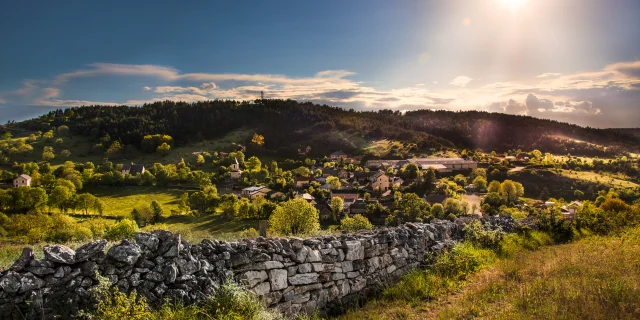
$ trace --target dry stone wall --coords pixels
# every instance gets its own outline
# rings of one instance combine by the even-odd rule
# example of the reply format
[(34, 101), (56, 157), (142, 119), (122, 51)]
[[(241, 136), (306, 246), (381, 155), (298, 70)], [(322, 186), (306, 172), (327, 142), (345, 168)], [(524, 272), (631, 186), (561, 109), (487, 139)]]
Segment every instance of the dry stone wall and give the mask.
[(328, 311), (342, 308), (373, 293), (424, 261), (426, 255), (451, 247), (463, 238), (461, 225), (447, 221), (435, 221), (429, 224), (408, 223), (398, 227), (377, 229), (373, 231), (305, 239), (297, 238), (261, 238), (231, 242), (204, 240), (199, 244), (190, 244), (178, 235), (165, 231), (136, 234), (135, 241), (124, 241), (105, 250), (108, 242), (102, 240), (88, 243), (74, 251), (66, 246), (54, 245), (43, 247), (45, 259), (35, 260), (31, 248), (24, 249), (22, 255), (9, 270), (0, 273), (0, 319), (49, 319), (55, 316), (68, 318), (79, 310), (96, 308), (90, 290), (98, 285), (99, 275), (105, 277), (123, 292), (135, 291), (154, 305), (167, 300), (195, 303), (214, 293), (225, 280), (231, 277), (264, 298), (265, 303), (288, 314), (314, 310)]

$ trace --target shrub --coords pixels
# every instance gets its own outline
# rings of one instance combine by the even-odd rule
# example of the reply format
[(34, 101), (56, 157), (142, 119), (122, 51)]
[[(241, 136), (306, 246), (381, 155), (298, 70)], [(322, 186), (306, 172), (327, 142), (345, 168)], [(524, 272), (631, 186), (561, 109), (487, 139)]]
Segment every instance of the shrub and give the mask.
[(259, 232), (254, 228), (249, 228), (240, 232), (240, 234), (239, 234), (241, 238), (256, 238), (259, 236)]
[(372, 230), (373, 226), (369, 220), (365, 217), (360, 214), (357, 214), (352, 217), (346, 217), (341, 220), (340, 224), (340, 229), (345, 231), (352, 232), (356, 232), (362, 230)]
[(100, 278), (100, 285), (92, 290), (92, 294), (98, 299), (98, 304), (95, 313), (86, 318), (98, 320), (120, 320), (124, 319), (139, 320), (146, 320), (152, 318), (152, 314), (144, 297), (138, 297), (135, 290), (128, 295), (119, 291), (116, 286), (111, 286), (106, 278)]
[(133, 238), (136, 232), (138, 232), (138, 226), (135, 221), (128, 219), (123, 219), (108, 228), (105, 234), (105, 238), (112, 241), (125, 239), (129, 239)]
[(465, 239), (470, 242), (481, 247), (486, 248), (491, 248), (495, 249), (499, 247), (500, 243), (504, 239), (505, 233), (501, 229), (493, 230), (486, 230), (479, 220), (474, 220), (463, 227), (463, 231), (465, 235)]

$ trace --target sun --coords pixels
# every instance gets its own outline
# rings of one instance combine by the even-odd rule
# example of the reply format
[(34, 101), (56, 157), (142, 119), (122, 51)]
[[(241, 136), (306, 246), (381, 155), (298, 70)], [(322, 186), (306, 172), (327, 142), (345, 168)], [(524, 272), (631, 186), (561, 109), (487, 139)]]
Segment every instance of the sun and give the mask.
[(516, 13), (526, 4), (527, 0), (500, 0), (500, 1), (503, 5), (507, 6), (512, 13)]

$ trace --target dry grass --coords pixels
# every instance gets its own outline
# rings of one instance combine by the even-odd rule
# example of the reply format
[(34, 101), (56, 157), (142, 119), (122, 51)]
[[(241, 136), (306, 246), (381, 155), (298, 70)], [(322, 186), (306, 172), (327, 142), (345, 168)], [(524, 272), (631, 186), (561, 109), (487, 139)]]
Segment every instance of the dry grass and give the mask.
[(502, 259), (492, 266), (472, 275), (464, 286), (451, 286), (444, 295), (419, 304), (403, 299), (389, 301), (382, 299), (368, 304), (341, 317), (343, 319), (553, 319), (640, 319), (640, 227), (621, 235), (608, 237), (594, 237), (563, 245), (544, 247), (536, 251), (522, 251), (508, 258)]

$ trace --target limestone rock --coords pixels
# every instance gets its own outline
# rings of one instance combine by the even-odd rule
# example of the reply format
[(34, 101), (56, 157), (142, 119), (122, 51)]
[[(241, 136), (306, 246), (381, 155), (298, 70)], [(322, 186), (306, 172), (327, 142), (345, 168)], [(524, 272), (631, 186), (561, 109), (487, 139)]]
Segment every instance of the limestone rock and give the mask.
[(106, 248), (107, 240), (99, 240), (92, 242), (88, 243), (82, 246), (76, 250), (76, 262), (82, 262), (88, 260), (95, 255), (104, 251), (105, 246)]
[(280, 269), (271, 269), (273, 270), (269, 270), (269, 280), (271, 284), (271, 290), (281, 290), (287, 288), (288, 284), (287, 279), (288, 281), (288, 274), (286, 270)]
[(111, 247), (108, 251), (106, 255), (115, 261), (120, 262), (129, 265), (133, 265), (142, 254), (140, 247), (136, 244), (132, 243), (126, 240), (122, 240), (121, 244)]
[(56, 263), (65, 264), (71, 264), (75, 263), (75, 258), (76, 254), (75, 251), (66, 246), (60, 245), (46, 245), (43, 249), (44, 255), (46, 260)]

